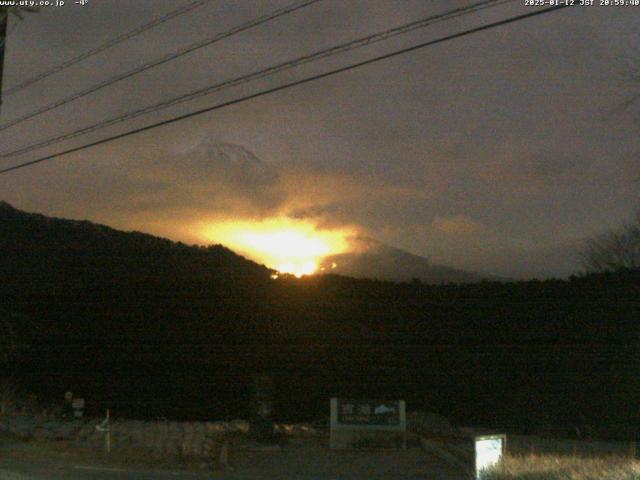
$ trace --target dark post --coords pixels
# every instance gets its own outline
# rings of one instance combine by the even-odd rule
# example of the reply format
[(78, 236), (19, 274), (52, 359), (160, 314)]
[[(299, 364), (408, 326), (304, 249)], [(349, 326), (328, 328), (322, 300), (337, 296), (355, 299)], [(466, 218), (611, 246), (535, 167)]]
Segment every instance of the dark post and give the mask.
[(267, 375), (257, 375), (253, 377), (250, 425), (250, 433), (253, 438), (261, 442), (270, 442), (274, 440), (274, 422), (273, 418), (274, 396), (274, 387), (272, 379)]
[(2, 100), (2, 86), (3, 72), (4, 58), (6, 38), (8, 19), (8, 10), (6, 6), (0, 6), (0, 110), (1, 112)]

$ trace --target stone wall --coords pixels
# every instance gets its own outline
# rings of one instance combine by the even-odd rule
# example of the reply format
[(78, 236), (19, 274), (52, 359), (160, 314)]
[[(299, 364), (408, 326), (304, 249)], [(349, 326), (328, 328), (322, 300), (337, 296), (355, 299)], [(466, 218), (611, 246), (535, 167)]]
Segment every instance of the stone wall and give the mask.
[[(159, 456), (168, 455), (191, 457), (209, 457), (218, 455), (225, 440), (246, 437), (249, 429), (248, 422), (240, 420), (228, 422), (189, 422), (121, 420), (112, 418), (109, 427), (111, 449), (116, 450), (144, 450)], [(10, 432), (24, 439), (74, 441), (78, 446), (95, 449), (105, 448), (105, 433), (97, 429), (102, 420), (62, 420), (58, 418), (39, 416), (15, 415), (0, 417), (0, 431)], [(287, 436), (311, 436), (316, 434), (315, 430), (307, 425), (277, 425), (275, 431)]]
[[(248, 433), (248, 424), (242, 421), (230, 422), (187, 422), (115, 420), (110, 422), (110, 435), (111, 449), (144, 449), (159, 455), (175, 455), (191, 457), (204, 457), (216, 455), (220, 448), (223, 441), (232, 433)], [(79, 446), (94, 448), (103, 448), (105, 444), (105, 433), (96, 429), (97, 422), (88, 422), (81, 425), (75, 433), (75, 439)]]

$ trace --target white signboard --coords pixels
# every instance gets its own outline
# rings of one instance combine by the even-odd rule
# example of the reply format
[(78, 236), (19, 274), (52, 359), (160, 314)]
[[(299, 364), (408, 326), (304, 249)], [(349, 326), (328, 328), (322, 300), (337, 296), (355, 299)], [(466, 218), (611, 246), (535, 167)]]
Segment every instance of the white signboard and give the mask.
[(483, 477), (483, 471), (486, 469), (498, 464), (502, 461), (506, 446), (506, 435), (491, 435), (487, 436), (475, 437), (475, 453), (476, 479), (481, 480)]
[(406, 409), (404, 400), (384, 401), (379, 400), (345, 399), (332, 398), (330, 403), (331, 409), (331, 419), (330, 448), (334, 449), (363, 447), (365, 446), (374, 447), (378, 441), (376, 437), (389, 439), (382, 442), (396, 444), (395, 440), (400, 438), (400, 448), (406, 448)]

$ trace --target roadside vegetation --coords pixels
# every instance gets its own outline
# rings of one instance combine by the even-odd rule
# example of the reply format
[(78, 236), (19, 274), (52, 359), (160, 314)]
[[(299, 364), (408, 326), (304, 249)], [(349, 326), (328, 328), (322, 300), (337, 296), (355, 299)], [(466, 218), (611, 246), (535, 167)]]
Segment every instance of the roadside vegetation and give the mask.
[(524, 456), (507, 456), (501, 466), (485, 474), (484, 480), (633, 480), (640, 480), (640, 461), (631, 458), (615, 457), (588, 458), (577, 456), (538, 455), (528, 455)]

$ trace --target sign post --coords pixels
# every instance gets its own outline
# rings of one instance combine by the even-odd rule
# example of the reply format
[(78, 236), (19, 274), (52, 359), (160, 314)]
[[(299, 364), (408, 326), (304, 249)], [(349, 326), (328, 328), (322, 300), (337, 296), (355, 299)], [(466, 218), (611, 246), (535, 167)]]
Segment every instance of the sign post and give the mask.
[(274, 441), (274, 422), (273, 418), (274, 400), (274, 385), (272, 379), (267, 375), (258, 375), (253, 378), (251, 417), (250, 418), (250, 432), (254, 439), (263, 442), (270, 442)]
[(406, 450), (406, 406), (403, 400), (388, 401), (366, 400), (352, 400), (331, 398), (331, 413), (330, 448), (334, 449), (366, 447), (379, 447), (381, 443), (387, 443), (390, 438), (394, 440), (393, 444), (398, 447), (397, 438), (401, 438), (400, 447)]
[(83, 416), (85, 406), (85, 402), (83, 398), (73, 398), (72, 401), (73, 416), (76, 418), (82, 418)]

